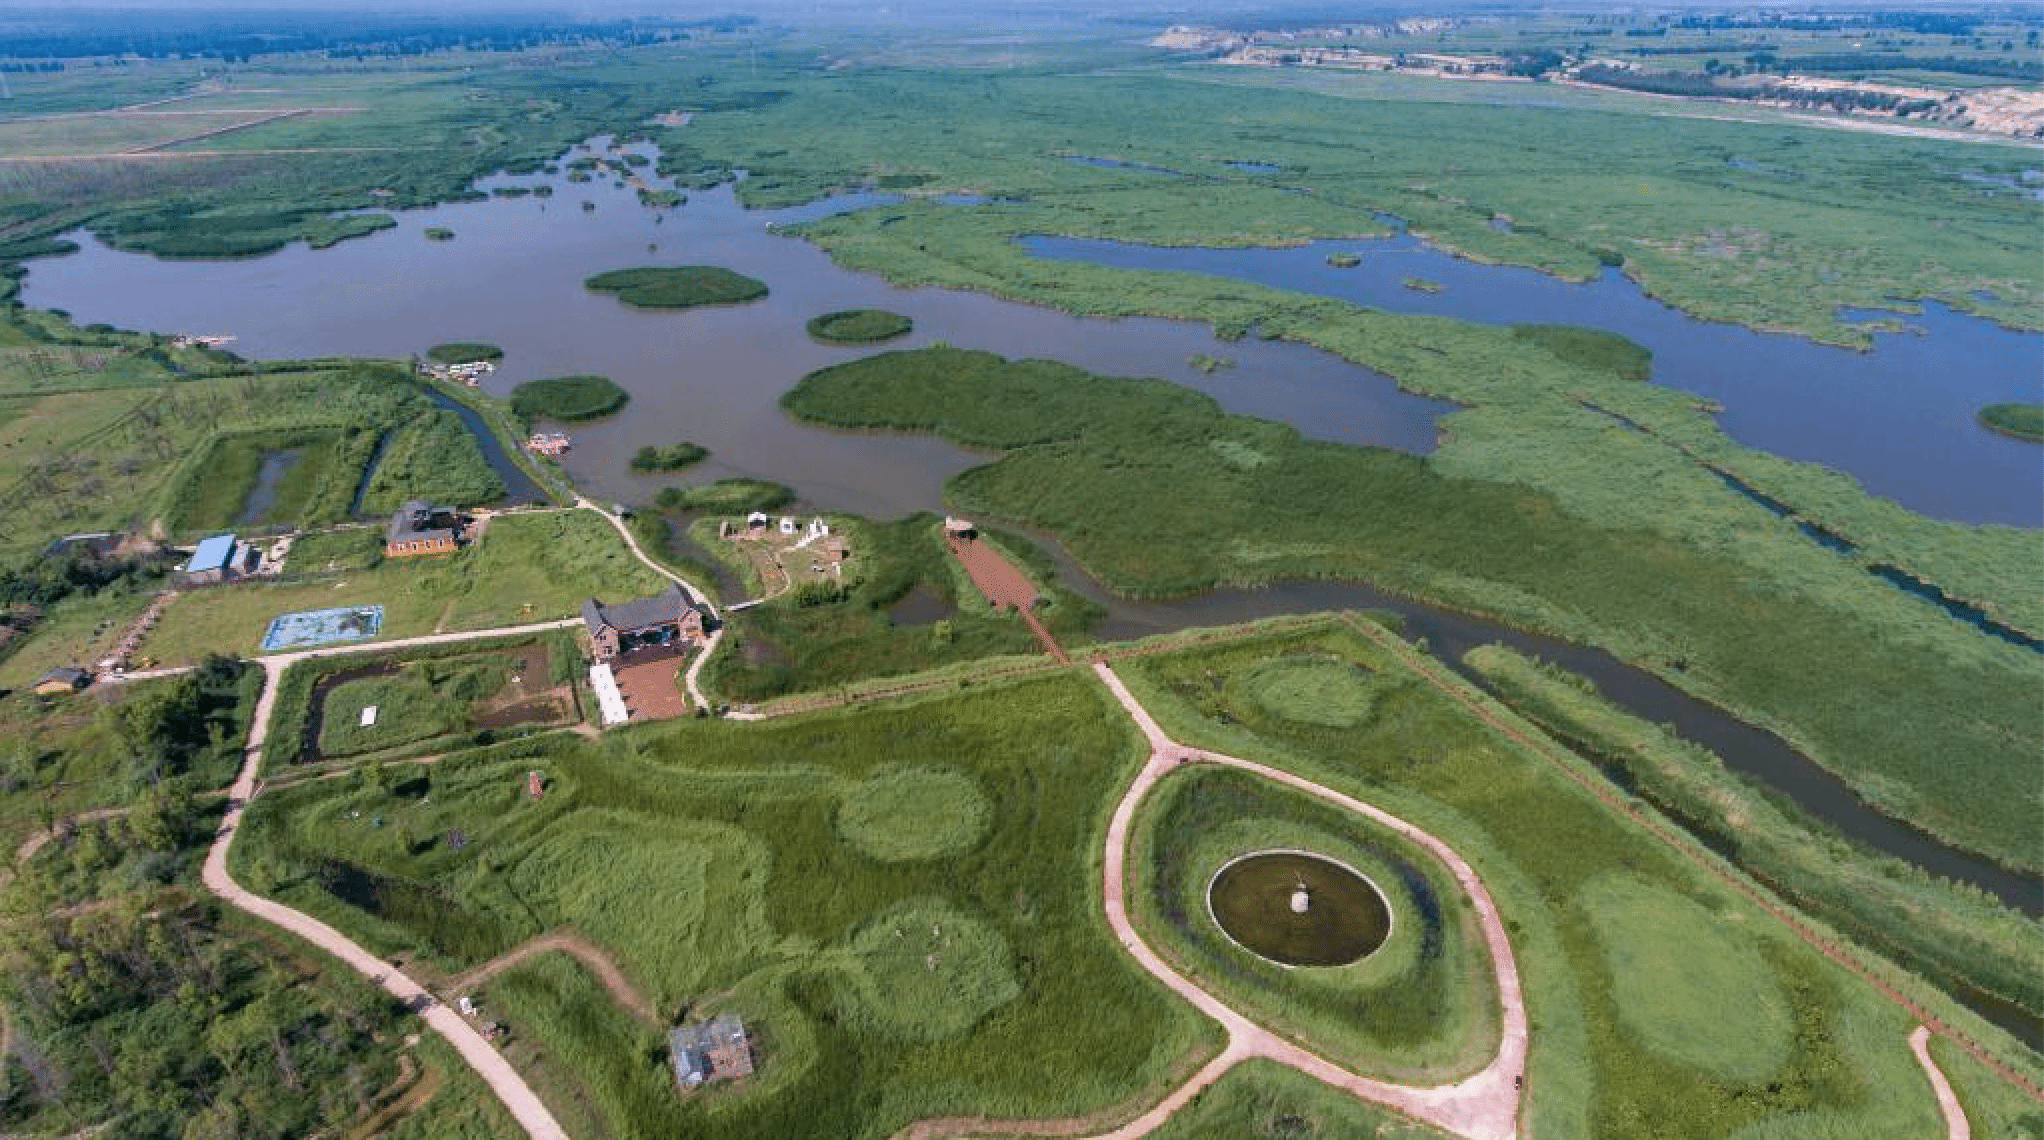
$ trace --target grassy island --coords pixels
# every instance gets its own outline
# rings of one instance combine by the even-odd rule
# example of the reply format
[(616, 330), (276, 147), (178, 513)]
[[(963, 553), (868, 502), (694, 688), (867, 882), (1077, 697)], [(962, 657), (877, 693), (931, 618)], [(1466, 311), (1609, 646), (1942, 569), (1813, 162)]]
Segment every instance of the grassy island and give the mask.
[(429, 240), (439, 242), (451, 241), (455, 236), (454, 230), (443, 227), (430, 227), (424, 230), (424, 236)]
[(702, 461), (709, 456), (709, 450), (699, 445), (687, 441), (667, 447), (644, 446), (637, 451), (630, 461), (631, 471), (642, 473), (661, 473), (678, 471)]
[(825, 343), (838, 344), (869, 344), (889, 341), (908, 334), (913, 328), (913, 320), (900, 314), (878, 309), (862, 309), (831, 312), (812, 319), (807, 324), (807, 331), (812, 338)]
[(687, 510), (720, 513), (738, 513), (773, 510), (793, 502), (796, 496), (792, 489), (779, 483), (749, 478), (732, 478), (690, 488), (670, 487), (662, 490), (655, 501), (662, 510)]
[(1979, 422), (1989, 430), (2021, 440), (2032, 442), (2044, 442), (2044, 404), (2024, 403), (2004, 403), (1983, 407), (1978, 415)]
[(672, 268), (646, 268), (611, 271), (586, 279), (585, 286), (593, 290), (613, 293), (623, 302), (635, 307), (661, 309), (684, 309), (702, 306), (738, 304), (760, 299), (768, 295), (768, 287), (762, 282), (731, 270), (712, 266), (685, 266)]
[(515, 388), (510, 399), (513, 412), (525, 421), (542, 418), (560, 421), (576, 421), (596, 419), (615, 413), (628, 401), (630, 394), (606, 377), (593, 375), (574, 375), (527, 382)]
[(1338, 252), (1327, 255), (1326, 260), (1327, 264), (1332, 267), (1345, 269), (1358, 267), (1362, 261), (1361, 255), (1351, 252)]
[(1401, 283), (1404, 288), (1417, 292), (1435, 294), (1443, 292), (1447, 288), (1444, 284), (1430, 279), (1413, 276), (1409, 276), (1402, 279)]
[(504, 349), (492, 344), (477, 342), (450, 342), (431, 347), (426, 354), (428, 359), (438, 364), (449, 365), (483, 362), (496, 362), (504, 357)]

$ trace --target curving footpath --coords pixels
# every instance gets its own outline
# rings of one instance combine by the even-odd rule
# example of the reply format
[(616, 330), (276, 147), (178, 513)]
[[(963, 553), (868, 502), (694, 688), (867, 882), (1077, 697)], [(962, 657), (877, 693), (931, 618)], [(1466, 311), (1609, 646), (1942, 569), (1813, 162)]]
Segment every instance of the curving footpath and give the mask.
[(1909, 1047), (1926, 1074), (1933, 1088), (1946, 1128), (1947, 1140), (1971, 1140), (1972, 1131), (1962, 1106), (1952, 1086), (1929, 1052), (1930, 1028), (1920, 1025), (1908, 1035)]
[[(1095, 662), (1094, 670), (1150, 741), (1151, 756), (1118, 805), (1108, 828), (1103, 873), (1104, 902), (1108, 921), (1124, 948), (1149, 972), (1179, 996), (1222, 1025), (1229, 1039), (1224, 1051), (1188, 1081), (1140, 1117), (1093, 1140), (1134, 1140), (1151, 1132), (1235, 1065), (1254, 1056), (1276, 1061), (1364, 1099), (1384, 1105), (1471, 1140), (1513, 1140), (1516, 1136), (1529, 1036), (1520, 977), (1500, 913), (1474, 870), (1445, 842), (1387, 812), (1284, 771), (1221, 754), (1185, 747), (1169, 739), (1105, 662)], [(1502, 1007), (1502, 1031), (1498, 1054), (1483, 1070), (1453, 1085), (1422, 1087), (1399, 1085), (1359, 1076), (1259, 1026), (1171, 968), (1141, 938), (1128, 917), (1125, 898), (1129, 836), (1138, 805), (1161, 777), (1186, 762), (1211, 763), (1246, 771), (1316, 797), (1378, 823), (1421, 845), (1448, 867), (1474, 906), (1493, 966)]]
[(577, 497), (575, 508), (590, 510), (607, 520), (618, 532), (634, 555), (646, 566), (677, 585), (691, 597), (695, 604), (717, 621), (717, 627), (711, 633), (683, 676), (685, 688), (699, 710), (712, 710), (713, 706), (700, 687), (700, 676), (721, 642), (725, 631), (716, 608), (706, 595), (687, 579), (670, 570), (646, 553), (623, 520), (587, 499)]
[(297, 935), (347, 964), (422, 1016), (428, 1026), (445, 1038), (496, 1094), (531, 1140), (570, 1140), (567, 1133), (514, 1068), (465, 1019), (437, 1002), (422, 986), (321, 921), (275, 901), (250, 893), (234, 881), (228, 869), (229, 850), (247, 805), (257, 791), (257, 775), (280, 677), (287, 667), (305, 659), (534, 633), (576, 624), (568, 621), (310, 650), (257, 659), (266, 676), (252, 719), (244, 764), (229, 793), (228, 808), (203, 865), (202, 881), (208, 889), (236, 908)]

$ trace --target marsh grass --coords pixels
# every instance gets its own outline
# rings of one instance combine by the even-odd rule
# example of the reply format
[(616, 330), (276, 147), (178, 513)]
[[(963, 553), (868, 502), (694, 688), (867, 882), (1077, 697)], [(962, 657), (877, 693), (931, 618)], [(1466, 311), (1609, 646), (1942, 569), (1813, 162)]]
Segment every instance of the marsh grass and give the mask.
[(613, 293), (624, 303), (635, 307), (659, 309), (682, 309), (702, 306), (739, 304), (765, 297), (769, 291), (764, 283), (731, 270), (713, 266), (687, 266), (668, 268), (647, 268), (611, 271), (588, 278), (584, 285), (591, 290)]
[(886, 342), (906, 335), (913, 330), (913, 320), (900, 314), (878, 309), (833, 311), (811, 319), (806, 326), (809, 336), (822, 342), (836, 344), (872, 344)]
[(513, 413), (528, 423), (541, 418), (569, 422), (596, 419), (615, 413), (629, 400), (629, 393), (606, 377), (591, 375), (573, 375), (526, 382), (517, 386), (510, 396), (510, 406)]

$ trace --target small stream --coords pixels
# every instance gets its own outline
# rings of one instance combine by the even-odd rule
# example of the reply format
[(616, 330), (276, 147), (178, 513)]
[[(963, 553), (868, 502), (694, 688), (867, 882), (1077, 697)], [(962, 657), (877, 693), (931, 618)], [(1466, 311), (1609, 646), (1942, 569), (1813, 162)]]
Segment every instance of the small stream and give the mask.
[(232, 523), (236, 528), (262, 522), (275, 505), (279, 488), (284, 478), (302, 458), (303, 453), (300, 449), (266, 452), (262, 458), (256, 481)]

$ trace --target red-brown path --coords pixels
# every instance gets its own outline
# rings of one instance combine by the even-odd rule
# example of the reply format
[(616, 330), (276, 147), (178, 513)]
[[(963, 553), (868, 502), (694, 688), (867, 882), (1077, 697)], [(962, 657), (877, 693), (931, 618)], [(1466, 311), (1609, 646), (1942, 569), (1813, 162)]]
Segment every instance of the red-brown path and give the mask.
[(978, 540), (947, 536), (947, 545), (964, 566), (975, 585), (996, 610), (1015, 609), (1051, 656), (1060, 664), (1069, 664), (1068, 657), (1033, 611), (1039, 595), (1034, 584), (994, 548)]

